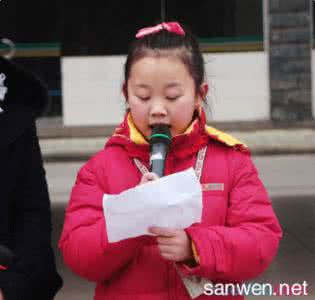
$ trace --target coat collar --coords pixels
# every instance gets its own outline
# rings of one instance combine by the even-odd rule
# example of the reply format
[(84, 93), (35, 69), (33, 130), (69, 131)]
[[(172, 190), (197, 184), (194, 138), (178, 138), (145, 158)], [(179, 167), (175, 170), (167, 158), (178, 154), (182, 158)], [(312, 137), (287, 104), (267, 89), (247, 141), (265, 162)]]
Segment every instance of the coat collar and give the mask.
[[(248, 151), (247, 145), (246, 145), (230, 135), (214, 128), (206, 125), (206, 116), (204, 110), (200, 108), (195, 117), (185, 132), (172, 138), (172, 143), (169, 154), (173, 154), (175, 157), (182, 158), (196, 153), (202, 147), (209, 143), (209, 139), (239, 150)], [(106, 144), (106, 148), (113, 145), (119, 145), (127, 150), (129, 156), (133, 157), (137, 157), (145, 160), (149, 160), (149, 153), (150, 147), (148, 141), (136, 127), (129, 111), (125, 116), (124, 121), (117, 127), (109, 140)]]

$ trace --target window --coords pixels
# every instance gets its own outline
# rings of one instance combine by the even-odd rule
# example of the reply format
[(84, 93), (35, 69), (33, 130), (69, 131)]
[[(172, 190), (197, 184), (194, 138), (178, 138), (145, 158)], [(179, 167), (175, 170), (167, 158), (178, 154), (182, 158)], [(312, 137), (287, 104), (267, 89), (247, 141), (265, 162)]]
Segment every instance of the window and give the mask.
[[(17, 51), (14, 59), (36, 73), (47, 83), (52, 101), (51, 109), (47, 115), (61, 115), (61, 93), (60, 56), (82, 56), (126, 54), (129, 41), (133, 38), (137, 30), (145, 26), (149, 26), (161, 20), (161, 16), (165, 16), (166, 20), (178, 20), (191, 27), (198, 37), (202, 48), (203, 52), (230, 51), (240, 51), (263, 50), (262, 0), (200, 0), (196, 1), (186, 0), (141, 0), (133, 1), (111, 0), (97, 0), (93, 1), (73, 0), (62, 1), (58, 0), (48, 2), (37, 0), (32, 1), (2, 0), (0, 4), (0, 37), (10, 39), (15, 43)], [(6, 45), (0, 43), (0, 55), (8, 50)]]
[(263, 42), (262, 7), (262, 0), (200, 0), (196, 1), (186, 0), (131, 1), (113, 0), (87, 2), (77, 1), (75, 7), (71, 0), (64, 3), (64, 27), (62, 48), (64, 55), (103, 55), (126, 54), (128, 43), (133, 37), (138, 29), (155, 23), (161, 20), (161, 15), (165, 15), (166, 20), (178, 20), (190, 26), (199, 38), (204, 51), (261, 50)]

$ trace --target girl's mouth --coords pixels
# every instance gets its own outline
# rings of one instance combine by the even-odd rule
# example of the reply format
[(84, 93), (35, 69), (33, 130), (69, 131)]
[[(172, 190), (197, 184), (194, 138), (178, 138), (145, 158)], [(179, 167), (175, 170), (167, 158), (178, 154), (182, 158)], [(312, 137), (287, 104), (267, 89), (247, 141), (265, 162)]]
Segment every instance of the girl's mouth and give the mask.
[(155, 123), (157, 124), (153, 124), (149, 125), (149, 128), (152, 129), (156, 126), (168, 126), (166, 127), (171, 128), (171, 125), (170, 124), (160, 123)]

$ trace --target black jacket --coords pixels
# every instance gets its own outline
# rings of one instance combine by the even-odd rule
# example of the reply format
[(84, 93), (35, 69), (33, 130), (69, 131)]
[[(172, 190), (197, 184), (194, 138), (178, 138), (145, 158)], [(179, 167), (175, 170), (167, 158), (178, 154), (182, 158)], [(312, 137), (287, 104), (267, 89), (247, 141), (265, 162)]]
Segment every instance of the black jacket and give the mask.
[(7, 269), (0, 271), (0, 285), (6, 300), (48, 300), (53, 299), (55, 294), (62, 285), (62, 281), (56, 270), (54, 255), (51, 245), (51, 217), (50, 204), (44, 170), (35, 125), (35, 119), (43, 110), (47, 102), (47, 91), (40, 81), (35, 77), (14, 64), (0, 57), (0, 75), (4, 73), (6, 78), (2, 84), (2, 88), (7, 88), (4, 101), (0, 101), (0, 107), (4, 110), (0, 115), (0, 230), (0, 244), (11, 249), (14, 254), (14, 259)]

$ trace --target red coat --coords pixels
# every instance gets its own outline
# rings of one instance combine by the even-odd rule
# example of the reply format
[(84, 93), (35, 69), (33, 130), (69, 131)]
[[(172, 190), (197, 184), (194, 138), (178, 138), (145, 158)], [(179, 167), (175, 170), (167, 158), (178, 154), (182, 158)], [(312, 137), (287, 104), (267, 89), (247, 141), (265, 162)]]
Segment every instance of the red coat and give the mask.
[[(186, 229), (196, 248), (200, 261), (197, 267), (191, 268), (181, 263), (176, 264), (184, 274), (192, 274), (208, 278), (214, 282), (239, 282), (257, 277), (268, 267), (277, 252), (279, 241), (282, 235), (281, 229), (274, 213), (267, 193), (259, 178), (246, 147), (232, 137), (205, 125), (205, 117), (203, 111), (200, 117), (194, 121), (186, 133), (173, 138), (173, 143), (167, 158), (165, 172), (169, 174), (184, 170), (194, 165), (196, 154), (201, 147), (208, 145), (201, 181), (204, 185), (202, 222)], [(163, 259), (160, 255), (154, 238), (148, 236), (129, 239), (114, 243), (108, 243), (105, 220), (102, 206), (103, 194), (118, 194), (139, 184), (141, 175), (132, 158), (137, 157), (144, 165), (149, 166), (149, 146), (133, 125), (129, 114), (117, 129), (104, 148), (87, 162), (79, 171), (66, 214), (63, 232), (59, 245), (64, 257), (65, 263), (76, 273), (89, 280), (97, 282), (95, 300), (112, 299), (129, 300), (133, 299), (158, 300), (174, 299), (179, 300), (190, 299), (183, 284), (172, 263)], [(224, 190), (207, 190), (207, 183), (220, 183)], [(216, 297), (203, 295), (197, 299), (216, 299)], [(243, 299), (243, 297), (229, 296), (221, 299)]]

